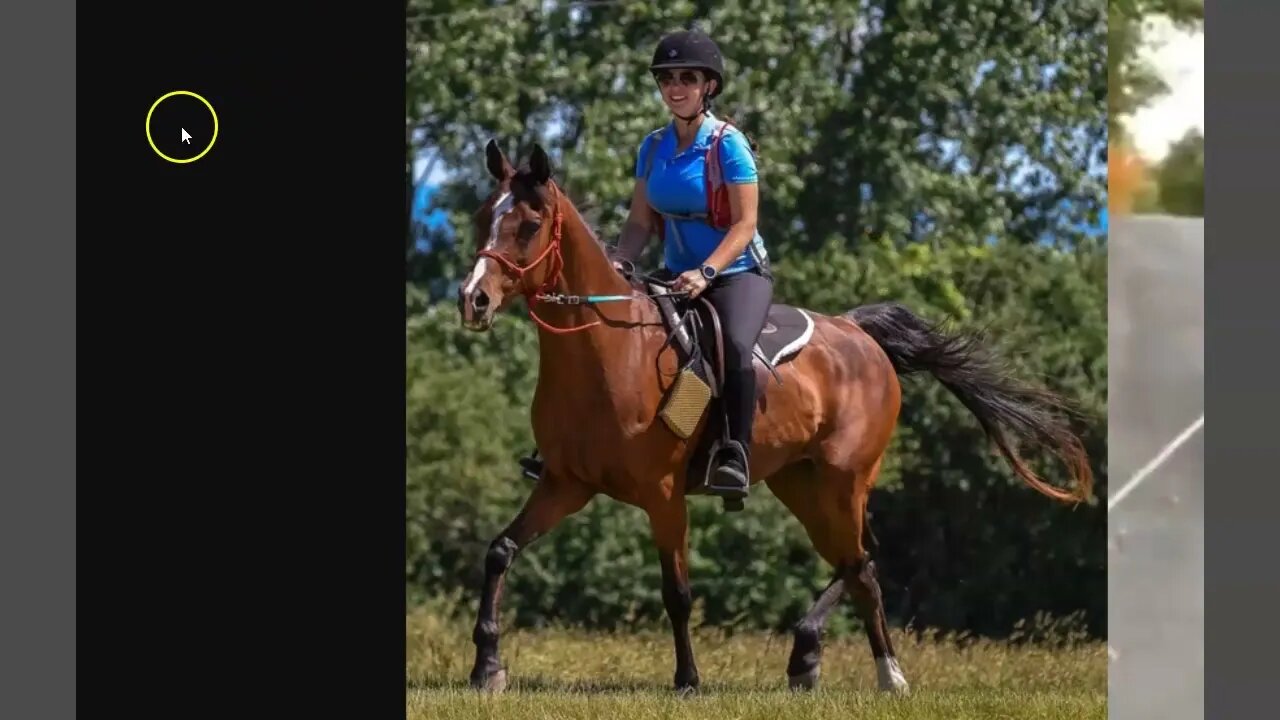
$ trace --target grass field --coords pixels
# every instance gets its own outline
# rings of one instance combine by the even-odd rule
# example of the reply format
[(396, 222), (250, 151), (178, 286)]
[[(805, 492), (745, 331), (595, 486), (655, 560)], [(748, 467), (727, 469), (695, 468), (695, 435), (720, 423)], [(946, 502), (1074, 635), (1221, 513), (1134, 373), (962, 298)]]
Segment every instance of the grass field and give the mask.
[(468, 688), (467, 679), (474, 656), (470, 624), (447, 621), (427, 610), (407, 616), (407, 716), (412, 719), (490, 718), (519, 720), (611, 718), (627, 719), (688, 718), (794, 720), (820, 718), (872, 718), (888, 720), (999, 718), (1071, 720), (1106, 717), (1107, 654), (1105, 644), (1073, 640), (1056, 644), (1014, 644), (932, 637), (919, 642), (899, 632), (895, 637), (899, 658), (912, 690), (910, 697), (887, 697), (877, 691), (875, 667), (863, 634), (826, 642), (819, 690), (798, 695), (787, 690), (785, 669), (791, 637), (764, 633), (730, 635), (706, 629), (694, 633), (694, 649), (703, 685), (695, 696), (679, 698), (672, 688), (674, 661), (671, 633), (662, 629), (613, 634), (573, 630), (505, 631), (500, 645), (511, 684), (502, 695), (481, 695)]

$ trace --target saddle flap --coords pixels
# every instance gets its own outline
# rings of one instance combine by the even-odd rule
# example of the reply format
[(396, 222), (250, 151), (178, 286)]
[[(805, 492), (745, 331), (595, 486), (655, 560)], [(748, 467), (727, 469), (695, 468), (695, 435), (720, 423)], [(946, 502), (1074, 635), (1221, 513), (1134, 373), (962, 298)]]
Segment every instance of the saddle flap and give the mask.
[(755, 346), (757, 356), (770, 365), (777, 365), (796, 356), (811, 339), (814, 328), (814, 321), (805, 311), (797, 307), (784, 304), (775, 304), (770, 307), (766, 320)]

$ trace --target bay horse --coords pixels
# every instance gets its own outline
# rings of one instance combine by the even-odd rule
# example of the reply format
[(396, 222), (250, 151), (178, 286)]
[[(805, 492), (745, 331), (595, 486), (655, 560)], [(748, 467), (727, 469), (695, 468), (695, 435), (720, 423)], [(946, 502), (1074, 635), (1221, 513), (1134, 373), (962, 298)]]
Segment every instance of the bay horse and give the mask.
[[(497, 186), (474, 217), (478, 251), (475, 264), (460, 286), (458, 300), (462, 325), (473, 331), (489, 331), (498, 312), (523, 295), (538, 326), (540, 367), (531, 411), (533, 432), (545, 465), (521, 510), (488, 546), (474, 639), (476, 651), (470, 682), (477, 690), (502, 691), (508, 676), (499, 659), (499, 607), (504, 577), (518, 553), (601, 493), (646, 512), (661, 564), (662, 596), (674, 636), (676, 690), (696, 691), (700, 680), (688, 629), (692, 600), (688, 577), (687, 456), (699, 437), (682, 438), (656, 419), (667, 379), (677, 370), (671, 352), (662, 352), (668, 335), (656, 303), (614, 267), (605, 248), (552, 178), (549, 158), (540, 146), (518, 171), (491, 140), (486, 149), (486, 165)], [(945, 332), (898, 304), (865, 305), (840, 316), (806, 312), (813, 319), (805, 347), (775, 369), (783, 382), (767, 382), (759, 394), (750, 468), (752, 484), (763, 482), (803, 525), (816, 551), (834, 570), (834, 578), (795, 627), (787, 672), (792, 690), (812, 689), (818, 682), (822, 635), (828, 615), (847, 591), (853, 599), (868, 637), (881, 691), (908, 692), (909, 686), (894, 651), (869, 546), (875, 544), (865, 520), (867, 502), (897, 422), (901, 400), (899, 376), (928, 371), (974, 414), (999, 453), (1031, 488), (1061, 502), (1083, 502), (1091, 496), (1093, 478), (1083, 445), (1063, 420), (1066, 404), (1050, 391), (1025, 385), (1002, 372), (974, 335)], [(1040, 478), (1015, 451), (1011, 437), (1045, 447), (1062, 460), (1076, 487), (1070, 492)], [(575, 292), (629, 298), (619, 302), (546, 302), (547, 297)]]

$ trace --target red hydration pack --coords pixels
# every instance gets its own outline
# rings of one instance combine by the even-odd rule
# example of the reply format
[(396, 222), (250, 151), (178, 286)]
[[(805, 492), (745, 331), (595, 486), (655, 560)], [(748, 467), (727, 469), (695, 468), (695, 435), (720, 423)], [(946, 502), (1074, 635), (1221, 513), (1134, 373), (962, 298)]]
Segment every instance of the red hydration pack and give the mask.
[[(700, 219), (718, 230), (726, 230), (732, 225), (732, 212), (726, 183), (724, 182), (719, 150), (724, 133), (733, 124), (728, 121), (720, 121), (720, 126), (715, 130), (705, 155), (706, 168), (704, 173), (707, 204), (707, 212), (690, 215), (663, 214), (651, 208), (655, 216), (659, 238), (663, 240), (665, 233), (665, 217), (680, 219)], [(647, 152), (644, 178), (647, 182), (651, 170), (656, 149), (665, 136), (666, 127), (656, 133)]]
[(719, 230), (727, 230), (732, 222), (731, 208), (726, 184), (723, 181), (723, 173), (718, 150), (724, 133), (731, 123), (724, 121), (716, 131), (709, 145), (706, 157), (705, 182), (708, 213), (707, 221), (713, 227)]

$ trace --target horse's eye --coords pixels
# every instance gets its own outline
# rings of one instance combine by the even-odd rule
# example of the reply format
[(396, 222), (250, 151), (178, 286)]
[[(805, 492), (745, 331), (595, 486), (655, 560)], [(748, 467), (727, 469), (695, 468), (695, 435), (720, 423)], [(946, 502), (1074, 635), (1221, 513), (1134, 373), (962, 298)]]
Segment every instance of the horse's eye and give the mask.
[(541, 223), (536, 221), (526, 220), (521, 222), (517, 232), (518, 238), (522, 241), (527, 241), (533, 237), (540, 228)]

